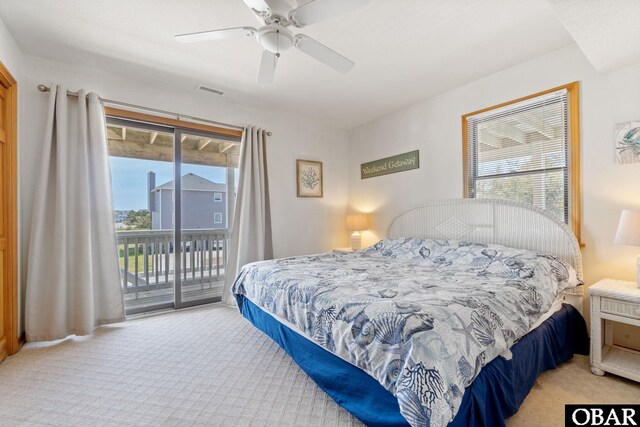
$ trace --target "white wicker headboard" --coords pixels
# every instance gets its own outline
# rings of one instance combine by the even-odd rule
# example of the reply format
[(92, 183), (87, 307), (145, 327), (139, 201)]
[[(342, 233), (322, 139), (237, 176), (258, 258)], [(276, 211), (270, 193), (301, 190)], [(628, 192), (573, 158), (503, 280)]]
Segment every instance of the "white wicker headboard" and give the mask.
[(530, 250), (554, 255), (573, 266), (579, 277), (583, 277), (581, 252), (576, 237), (568, 226), (537, 207), (509, 201), (484, 199), (453, 199), (449, 200), (431, 201), (403, 212), (391, 221), (388, 231), (388, 238), (411, 237), (441, 239), (464, 240), (483, 243), (491, 243)]

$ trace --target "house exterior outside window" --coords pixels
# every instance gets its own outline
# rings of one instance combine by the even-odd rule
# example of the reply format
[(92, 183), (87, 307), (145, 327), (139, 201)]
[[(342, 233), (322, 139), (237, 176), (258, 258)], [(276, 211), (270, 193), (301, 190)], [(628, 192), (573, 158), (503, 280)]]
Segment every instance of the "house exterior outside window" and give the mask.
[[(181, 228), (187, 230), (219, 228), (224, 228), (227, 202), (225, 197), (226, 191), (226, 184), (213, 182), (193, 173), (189, 173), (181, 177), (182, 197), (183, 206), (190, 207), (182, 212), (181, 219)], [(174, 182), (170, 181), (154, 188), (149, 188), (150, 193), (154, 195), (155, 205), (151, 211), (152, 217), (152, 230), (173, 229), (172, 215), (173, 211), (173, 200)], [(220, 201), (216, 201), (216, 195), (221, 199)]]

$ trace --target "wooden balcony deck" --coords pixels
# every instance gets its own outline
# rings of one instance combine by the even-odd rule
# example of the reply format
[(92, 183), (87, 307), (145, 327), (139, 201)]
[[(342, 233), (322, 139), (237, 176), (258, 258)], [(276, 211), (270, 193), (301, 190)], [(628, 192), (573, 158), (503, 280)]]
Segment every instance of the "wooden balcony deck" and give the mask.
[[(182, 244), (176, 248), (173, 241), (173, 233), (168, 230), (125, 231), (117, 233), (121, 269), (122, 285), (127, 313), (138, 313), (147, 309), (174, 302), (174, 281), (177, 267), (180, 280), (181, 302), (190, 302), (215, 298), (221, 298), (224, 282), (224, 269), (230, 236), (228, 230), (216, 229), (205, 230), (182, 230)], [(174, 253), (175, 248), (179, 250), (179, 263), (176, 267), (178, 260)]]
[[(135, 293), (124, 293), (126, 311), (139, 313), (143, 309), (174, 302), (174, 294), (173, 287), (168, 288), (151, 290), (149, 291), (139, 291), (137, 299)], [(213, 284), (211, 288), (206, 285), (203, 289), (200, 284), (182, 285), (182, 301), (190, 301), (214, 298), (221, 298), (223, 290), (224, 282), (220, 281)]]

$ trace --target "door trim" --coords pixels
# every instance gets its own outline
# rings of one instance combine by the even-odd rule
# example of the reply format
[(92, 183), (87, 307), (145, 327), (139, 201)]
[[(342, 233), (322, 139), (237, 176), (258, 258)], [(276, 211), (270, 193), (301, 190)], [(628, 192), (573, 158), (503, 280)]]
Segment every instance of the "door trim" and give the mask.
[[(0, 63), (0, 84), (6, 88), (6, 106), (8, 113), (6, 140), (7, 154), (6, 159), (7, 165), (2, 172), (4, 176), (6, 200), (7, 200), (5, 217), (6, 221), (6, 244), (4, 276), (4, 308), (3, 306), (6, 343), (6, 351), (8, 355), (14, 354), (21, 348), (18, 332), (18, 293), (17, 260), (18, 249), (17, 240), (17, 127), (18, 120), (17, 113), (17, 82), (1, 61)], [(4, 350), (0, 348), (0, 353)]]

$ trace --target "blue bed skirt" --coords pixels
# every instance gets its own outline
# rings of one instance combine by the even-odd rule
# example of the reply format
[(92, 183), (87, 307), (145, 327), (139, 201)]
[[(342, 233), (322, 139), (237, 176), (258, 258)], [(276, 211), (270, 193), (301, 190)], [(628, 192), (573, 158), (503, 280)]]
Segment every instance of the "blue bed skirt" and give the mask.
[[(511, 350), (513, 356), (511, 360), (498, 357), (485, 366), (471, 385), (466, 389), (459, 411), (449, 426), (504, 426), (506, 419), (515, 413), (533, 386), (538, 375), (543, 371), (554, 368), (559, 364), (572, 358), (574, 354), (588, 354), (589, 342), (585, 321), (574, 307), (564, 304), (561, 310), (555, 313), (540, 326), (522, 338)], [(316, 383), (323, 390), (339, 404), (368, 426), (392, 427), (409, 425), (400, 413), (397, 399), (372, 377), (360, 369), (336, 356), (282, 324), (241, 295), (236, 295), (239, 308), (244, 317), (279, 344)]]

